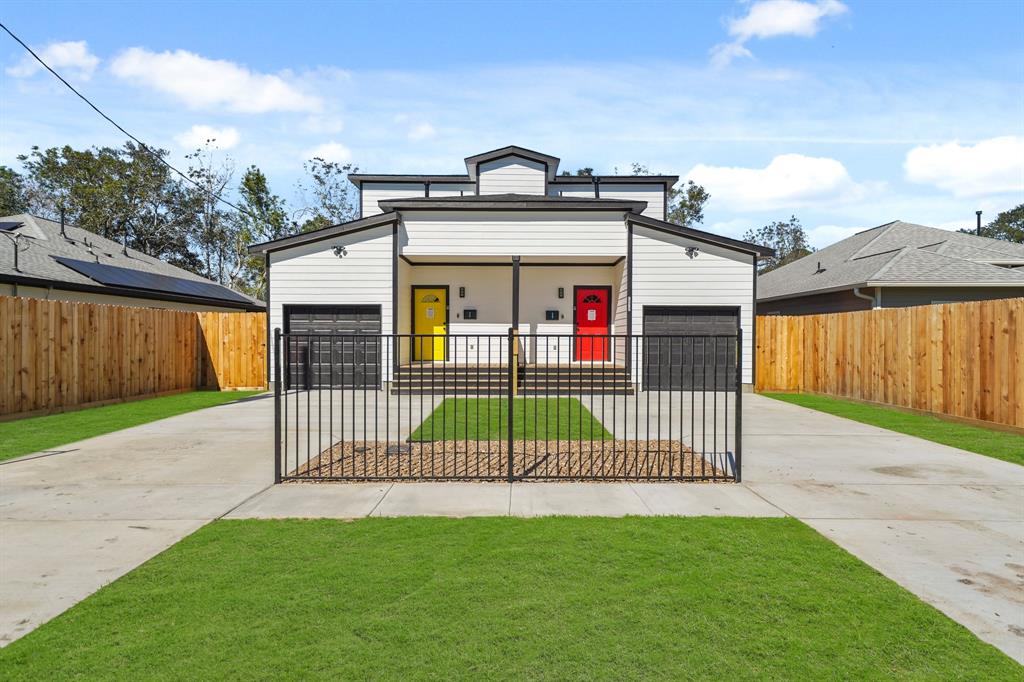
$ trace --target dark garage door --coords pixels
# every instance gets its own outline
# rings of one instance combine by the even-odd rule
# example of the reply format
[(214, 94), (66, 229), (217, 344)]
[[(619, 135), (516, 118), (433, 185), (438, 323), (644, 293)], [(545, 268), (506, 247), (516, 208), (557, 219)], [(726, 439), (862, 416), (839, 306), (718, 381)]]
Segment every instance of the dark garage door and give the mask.
[[(738, 309), (732, 308), (693, 307), (644, 307), (644, 337), (643, 341), (644, 367), (644, 386), (652, 390), (736, 390), (737, 341), (736, 337), (739, 327)], [(651, 338), (646, 335), (677, 335), (685, 338)], [(709, 336), (728, 335), (724, 338), (708, 338)]]
[[(287, 333), (299, 335), (287, 338), (286, 386), (290, 388), (376, 388), (380, 387), (381, 359), (381, 310), (379, 306), (285, 306), (285, 328)], [(306, 337), (307, 334), (355, 335), (348, 337)]]

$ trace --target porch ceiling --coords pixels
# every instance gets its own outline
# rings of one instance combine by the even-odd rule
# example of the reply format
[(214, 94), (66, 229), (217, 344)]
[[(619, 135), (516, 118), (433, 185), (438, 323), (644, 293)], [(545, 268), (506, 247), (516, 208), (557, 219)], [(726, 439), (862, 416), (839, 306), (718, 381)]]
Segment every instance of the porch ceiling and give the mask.
[[(418, 255), (401, 256), (406, 262), (413, 265), (442, 264), (503, 264), (512, 265), (512, 256), (468, 256), (446, 255)], [(520, 262), (521, 266), (536, 265), (580, 264), (593, 265), (613, 265), (620, 261), (623, 257), (605, 256), (585, 256), (562, 255), (558, 256), (522, 256)]]

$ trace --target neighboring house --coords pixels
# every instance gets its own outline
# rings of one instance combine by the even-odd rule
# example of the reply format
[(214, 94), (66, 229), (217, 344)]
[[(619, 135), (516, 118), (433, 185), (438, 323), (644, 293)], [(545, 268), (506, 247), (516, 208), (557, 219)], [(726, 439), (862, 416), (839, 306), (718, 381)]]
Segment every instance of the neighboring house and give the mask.
[(45, 299), (197, 311), (265, 311), (263, 303), (211, 281), (88, 231), (27, 214), (0, 217), (0, 294)]
[(898, 221), (894, 221), (859, 233), (759, 277), (757, 284), (757, 314), (809, 314), (910, 306), (938, 303), (1006, 298), (1024, 296), (1024, 245)]
[[(743, 383), (751, 383), (755, 265), (770, 249), (666, 222), (666, 198), (676, 176), (558, 176), (559, 159), (519, 147), (508, 147), (465, 158), (465, 175), (350, 175), (359, 190), (362, 215), (358, 220), (250, 247), (252, 252), (265, 254), (269, 267), (269, 326), (288, 332), (364, 334), (439, 334), (437, 341), (415, 349), (403, 344), (395, 365), (419, 362), (477, 362), (475, 357), (457, 357), (448, 335), (506, 335), (511, 326), (523, 334), (562, 334), (571, 339), (554, 351), (523, 342), (525, 362), (649, 364), (658, 360), (624, 357), (621, 343), (588, 345), (574, 341), (584, 335), (698, 334), (743, 332)], [(664, 362), (679, 353), (665, 351)]]

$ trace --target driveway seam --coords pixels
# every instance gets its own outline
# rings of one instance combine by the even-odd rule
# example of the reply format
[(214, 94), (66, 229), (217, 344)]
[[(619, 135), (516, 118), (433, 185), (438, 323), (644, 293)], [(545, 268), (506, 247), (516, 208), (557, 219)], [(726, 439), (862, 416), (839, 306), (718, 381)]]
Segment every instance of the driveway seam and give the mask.
[(769, 500), (755, 490), (748, 484), (746, 482), (739, 484), (770, 506), (781, 512), (786, 516), (796, 518), (794, 516), (777, 504)]
[(377, 509), (393, 488), (395, 484), (392, 481), (387, 488), (378, 500), (365, 516), (367, 518), (371, 517), (376, 509)]
[(636, 489), (632, 482), (626, 481), (629, 488), (634, 494), (638, 499), (651, 516), (655, 515), (654, 511), (646, 502)]
[(220, 515), (215, 517), (210, 521), (220, 520), (230, 514), (249, 501), (273, 487), (276, 484), (272, 483), (253, 493), (237, 504), (232, 507), (228, 510)]

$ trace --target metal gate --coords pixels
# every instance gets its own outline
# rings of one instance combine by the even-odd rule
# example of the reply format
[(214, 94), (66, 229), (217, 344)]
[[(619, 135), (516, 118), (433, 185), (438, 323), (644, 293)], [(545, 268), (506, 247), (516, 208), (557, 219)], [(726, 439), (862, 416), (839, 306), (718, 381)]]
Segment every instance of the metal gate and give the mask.
[[(742, 465), (742, 335), (595, 335), (590, 341), (610, 351), (583, 361), (573, 359), (578, 334), (449, 335), (444, 361), (417, 361), (413, 349), (435, 340), (436, 335), (283, 334), (275, 332), (275, 476), (277, 481), (400, 480), (740, 480)], [(298, 382), (282, 376), (282, 364), (291, 367), (296, 353), (305, 352), (310, 380)], [(685, 352), (696, 347), (717, 349), (712, 353)]]

